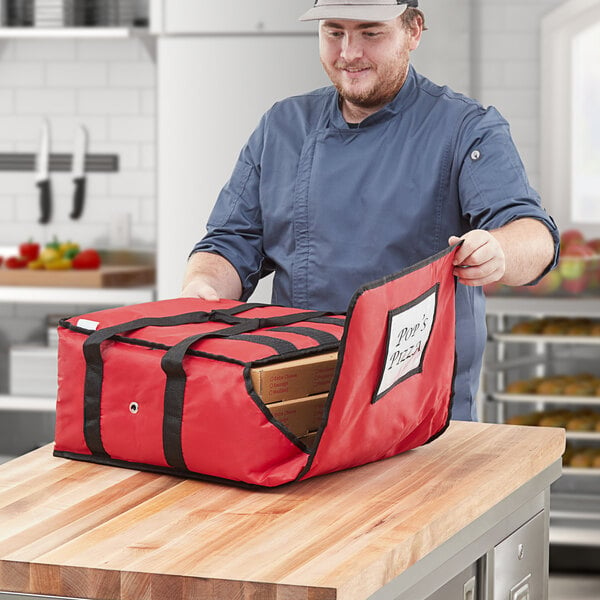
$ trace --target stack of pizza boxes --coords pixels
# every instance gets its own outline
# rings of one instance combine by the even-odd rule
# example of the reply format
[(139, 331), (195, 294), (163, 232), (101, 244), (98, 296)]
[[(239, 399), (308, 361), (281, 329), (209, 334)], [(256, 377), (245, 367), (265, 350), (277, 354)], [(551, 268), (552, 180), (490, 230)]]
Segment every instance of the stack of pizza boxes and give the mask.
[(328, 352), (309, 357), (252, 368), (250, 374), (254, 390), (268, 408), (275, 419), (279, 421), (305, 443), (309, 448), (322, 421), (324, 408), (334, 375), (338, 356), (337, 352)]

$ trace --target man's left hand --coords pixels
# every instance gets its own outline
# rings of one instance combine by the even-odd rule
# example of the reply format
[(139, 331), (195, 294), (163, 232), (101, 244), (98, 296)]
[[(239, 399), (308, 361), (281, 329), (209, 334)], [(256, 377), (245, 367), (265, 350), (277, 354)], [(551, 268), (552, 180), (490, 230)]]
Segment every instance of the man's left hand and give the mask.
[(462, 284), (470, 286), (480, 286), (496, 282), (504, 276), (506, 268), (506, 258), (503, 250), (499, 242), (491, 232), (483, 230), (473, 230), (460, 237), (451, 236), (448, 241), (451, 246), (463, 239), (463, 243), (456, 252), (454, 262), (455, 267), (453, 273)]

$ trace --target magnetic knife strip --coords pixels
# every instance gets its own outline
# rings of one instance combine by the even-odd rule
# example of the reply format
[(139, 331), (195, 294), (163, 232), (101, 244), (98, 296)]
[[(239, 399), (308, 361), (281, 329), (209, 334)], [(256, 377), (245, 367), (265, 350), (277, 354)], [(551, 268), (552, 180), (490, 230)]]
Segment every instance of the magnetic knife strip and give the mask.
[[(0, 153), (0, 171), (35, 171), (35, 154), (31, 153)], [(119, 171), (119, 156), (112, 154), (87, 154), (85, 161), (85, 172), (115, 172)], [(49, 170), (59, 172), (67, 172), (71, 170), (72, 161), (73, 155), (68, 153), (62, 154), (50, 154), (49, 161)]]

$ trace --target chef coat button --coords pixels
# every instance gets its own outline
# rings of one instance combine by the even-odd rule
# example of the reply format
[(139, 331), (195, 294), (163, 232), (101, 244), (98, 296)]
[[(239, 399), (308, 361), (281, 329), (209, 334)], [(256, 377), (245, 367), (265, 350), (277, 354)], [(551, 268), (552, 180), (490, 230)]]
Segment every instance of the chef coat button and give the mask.
[(129, 409), (131, 413), (135, 415), (136, 414), (139, 412), (139, 406), (137, 402), (131, 402), (129, 406)]
[(475, 161), (479, 160), (481, 156), (481, 154), (479, 150), (474, 150), (470, 155), (472, 160)]

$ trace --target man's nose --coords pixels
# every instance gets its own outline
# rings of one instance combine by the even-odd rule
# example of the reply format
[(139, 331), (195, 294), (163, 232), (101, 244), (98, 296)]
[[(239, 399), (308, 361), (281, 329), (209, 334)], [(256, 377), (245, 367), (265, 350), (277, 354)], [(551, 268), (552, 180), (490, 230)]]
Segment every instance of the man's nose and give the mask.
[(363, 55), (362, 45), (359, 37), (348, 34), (344, 36), (342, 44), (341, 53), (341, 57), (345, 60), (349, 62), (357, 58), (359, 58)]

